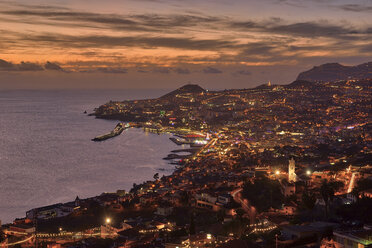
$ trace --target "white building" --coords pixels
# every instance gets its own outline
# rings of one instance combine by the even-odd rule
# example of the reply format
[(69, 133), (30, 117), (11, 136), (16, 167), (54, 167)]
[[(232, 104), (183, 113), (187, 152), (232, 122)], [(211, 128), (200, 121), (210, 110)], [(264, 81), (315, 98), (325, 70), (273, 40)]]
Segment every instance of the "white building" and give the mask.
[(291, 182), (296, 182), (296, 177), (297, 177), (295, 173), (295, 161), (292, 157), (289, 161), (288, 174), (288, 181)]

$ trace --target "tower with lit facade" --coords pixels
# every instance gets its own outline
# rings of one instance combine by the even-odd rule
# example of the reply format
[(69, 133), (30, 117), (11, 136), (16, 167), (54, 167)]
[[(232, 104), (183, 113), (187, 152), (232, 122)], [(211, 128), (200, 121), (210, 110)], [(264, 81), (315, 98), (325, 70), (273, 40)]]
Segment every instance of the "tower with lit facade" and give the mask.
[(291, 182), (296, 182), (295, 166), (295, 161), (292, 157), (289, 161), (288, 172), (288, 181)]

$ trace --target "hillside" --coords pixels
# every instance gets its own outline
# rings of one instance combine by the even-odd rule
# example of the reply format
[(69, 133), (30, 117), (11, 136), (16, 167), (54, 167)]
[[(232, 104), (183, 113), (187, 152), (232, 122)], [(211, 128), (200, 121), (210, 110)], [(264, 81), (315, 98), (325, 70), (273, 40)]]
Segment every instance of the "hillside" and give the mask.
[(161, 99), (172, 98), (179, 94), (187, 94), (185, 93), (199, 94), (207, 91), (198, 85), (194, 84), (187, 84), (159, 98)]
[(301, 73), (298, 75), (297, 80), (312, 81), (312, 82), (317, 81), (333, 81), (353, 79), (361, 79), (372, 78), (372, 62), (368, 62), (360, 65), (354, 66), (345, 66), (338, 63), (329, 63), (318, 66), (316, 66), (309, 70)]

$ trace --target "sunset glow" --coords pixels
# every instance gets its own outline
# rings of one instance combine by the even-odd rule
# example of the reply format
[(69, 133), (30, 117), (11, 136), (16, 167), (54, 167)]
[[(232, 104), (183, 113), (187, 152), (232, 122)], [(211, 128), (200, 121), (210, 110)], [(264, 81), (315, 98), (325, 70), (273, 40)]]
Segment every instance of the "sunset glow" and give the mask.
[[(213, 88), (214, 74), (223, 74), (225, 81), (234, 78), (235, 87), (258, 84), (272, 79), (281, 84), (295, 79), (295, 73), (320, 63), (337, 61), (346, 65), (366, 62), (372, 55), (370, 24), (372, 20), (370, 13), (371, 6), (365, 1), (353, 1), (353, 5), (345, 1), (301, 1), (287, 0), (245, 1), (239, 0), (231, 2), (226, 0), (208, 1), (132, 0), (122, 1), (44, 1), (38, 0), (20, 1), (0, 1), (0, 34), (2, 38), (0, 42), (0, 69), (3, 77), (8, 78), (10, 74), (20, 73), (14, 76), (21, 81), (26, 73), (35, 72), (32, 77), (40, 78), (39, 87), (46, 79), (44, 74), (53, 72), (66, 73), (76, 73), (121, 74), (122, 80), (135, 80), (145, 73), (150, 73), (163, 79), (163, 87), (170, 87), (174, 84), (172, 74), (179, 76), (181, 80), (190, 81), (200, 79), (200, 74), (204, 74), (202, 81)], [(89, 74), (81, 77), (90, 78)]]

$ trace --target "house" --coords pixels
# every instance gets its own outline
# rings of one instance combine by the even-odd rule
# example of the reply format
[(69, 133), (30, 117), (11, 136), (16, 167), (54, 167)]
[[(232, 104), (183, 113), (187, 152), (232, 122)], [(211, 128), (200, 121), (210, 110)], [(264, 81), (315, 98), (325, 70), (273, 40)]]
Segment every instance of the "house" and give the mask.
[(359, 248), (368, 248), (372, 247), (372, 230), (361, 230), (357, 231), (352, 231), (342, 232), (336, 231), (338, 232), (333, 232), (334, 238), (336, 245), (339, 245), (339, 247), (348, 248), (358, 247)]
[(360, 192), (360, 197), (363, 197), (372, 198), (372, 189), (368, 189)]
[(195, 199), (198, 200), (210, 203), (214, 203), (213, 204), (217, 201), (217, 197), (212, 195), (209, 193), (198, 193), (200, 194), (195, 194)]
[(189, 236), (189, 238), (183, 242), (181, 243), (187, 246), (185, 247), (190, 247), (194, 248), (199, 247), (197, 248), (206, 247), (210, 247), (210, 243), (211, 245), (215, 240), (215, 239), (212, 234), (199, 233), (201, 234), (197, 234)]
[(47, 244), (47, 248), (61, 248), (62, 247), (61, 244), (55, 243), (51, 243), (53, 244)]
[(334, 223), (322, 222), (315, 222), (305, 225), (291, 225), (283, 226), (282, 228), (281, 235), (284, 239), (289, 240), (295, 240), (316, 237), (319, 239), (324, 235), (326, 234), (330, 234), (332, 232), (333, 228), (337, 227), (338, 225)]
[(26, 235), (31, 234), (35, 232), (35, 227), (31, 225), (21, 224), (13, 224), (12, 226), (11, 224), (7, 230), (5, 230), (6, 235), (7, 234), (17, 236), (24, 236), (26, 233)]
[(122, 231), (133, 228), (133, 226), (128, 223), (124, 222), (122, 222), (121, 227), (121, 231)]
[(251, 248), (256, 247), (261, 247), (260, 245), (254, 246), (252, 246), (252, 244), (247, 242), (246, 240), (239, 239), (235, 239), (233, 240), (227, 240), (224, 242), (221, 241), (219, 242), (218, 243), (222, 244), (217, 247), (221, 248), (238, 248), (247, 247)]
[(153, 194), (145, 194), (143, 195), (139, 198), (139, 200), (141, 205), (151, 204), (154, 200)]
[(200, 200), (197, 200), (196, 203), (196, 207), (201, 208), (202, 208), (214, 211), (218, 211), (220, 210), (220, 206), (219, 206), (214, 203), (212, 203)]
[(72, 213), (73, 209), (66, 207), (61, 203), (60, 203), (52, 205), (38, 208), (37, 208), (30, 210), (26, 212), (26, 216), (28, 219), (32, 219), (36, 218), (41, 219), (47, 219), (63, 217), (68, 215)]
[(297, 209), (297, 208), (296, 204), (292, 203), (284, 205), (283, 210), (282, 208), (280, 212), (285, 215), (290, 216), (294, 215)]
[(187, 248), (187, 246), (183, 244), (173, 243), (166, 243), (165, 246), (165, 248)]
[(231, 199), (231, 196), (228, 194), (222, 194), (217, 197), (217, 202), (222, 204), (225, 205), (229, 203), (230, 203)]
[(296, 190), (295, 189), (295, 185), (296, 184), (292, 183), (287, 182), (289, 181), (283, 180), (281, 184), (282, 187), (281, 188), (283, 195), (286, 197), (290, 196), (295, 194)]
[(73, 212), (79, 210), (81, 206), (81, 201), (78, 196), (77, 196), (75, 200), (75, 201), (70, 202), (66, 203), (61, 206), (62, 209), (68, 212)]
[(170, 216), (168, 215), (172, 214), (173, 210), (173, 207), (158, 207), (155, 213), (155, 214), (163, 216)]
[(196, 201), (195, 206), (199, 208), (202, 208), (214, 211), (216, 211), (220, 210), (220, 206), (216, 205), (217, 199), (219, 199), (215, 196), (209, 193), (198, 193), (200, 194), (195, 194), (195, 199)]
[(101, 206), (111, 206), (109, 205), (114, 204), (118, 203), (119, 199), (119, 196), (117, 194), (111, 193), (104, 193), (99, 196), (94, 197), (93, 199), (97, 201)]

